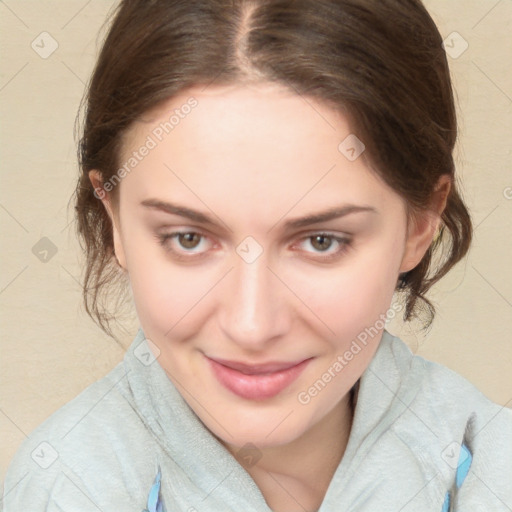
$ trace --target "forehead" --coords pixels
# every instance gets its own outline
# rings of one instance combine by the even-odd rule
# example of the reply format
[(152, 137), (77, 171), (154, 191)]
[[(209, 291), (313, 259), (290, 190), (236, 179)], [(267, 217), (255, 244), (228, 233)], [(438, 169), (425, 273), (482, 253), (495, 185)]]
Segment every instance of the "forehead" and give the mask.
[(249, 215), (258, 216), (263, 208), (271, 208), (275, 215), (286, 212), (300, 201), (303, 210), (343, 203), (373, 203), (385, 200), (392, 191), (366, 166), (363, 157), (352, 161), (340, 149), (340, 144), (352, 135), (348, 120), (342, 114), (311, 98), (299, 95), (280, 86), (260, 85), (252, 86), (197, 87), (186, 90), (147, 113), (128, 131), (121, 160), (127, 161), (132, 153), (151, 139), (152, 150), (143, 158), (122, 186), (141, 199), (158, 196), (169, 199), (178, 193), (196, 206), (202, 206), (198, 199), (215, 204), (227, 200)]
[[(125, 148), (135, 139), (156, 130), (156, 137), (174, 140), (180, 139), (180, 134), (194, 139), (196, 149), (200, 151), (204, 147), (210, 151), (220, 143), (224, 146), (230, 144), (243, 143), (245, 151), (260, 145), (282, 146), (306, 138), (317, 145), (321, 140), (337, 149), (337, 138), (350, 133), (350, 128), (346, 119), (342, 114), (310, 97), (298, 94), (282, 86), (266, 83), (257, 85), (205, 86), (196, 86), (183, 91), (145, 113), (139, 121), (134, 124), (127, 134)], [(271, 138), (279, 134), (279, 139)], [(295, 147), (295, 152), (300, 148)]]

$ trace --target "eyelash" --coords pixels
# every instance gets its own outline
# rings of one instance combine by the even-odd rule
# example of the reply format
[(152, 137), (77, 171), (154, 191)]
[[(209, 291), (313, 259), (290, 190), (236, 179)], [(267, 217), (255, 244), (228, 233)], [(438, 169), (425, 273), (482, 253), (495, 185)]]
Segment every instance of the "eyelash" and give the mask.
[[(187, 253), (185, 249), (183, 254), (171, 248), (168, 243), (171, 240), (176, 238), (180, 235), (196, 235), (200, 236), (202, 240), (208, 238), (207, 236), (195, 231), (183, 231), (181, 232), (174, 232), (167, 234), (157, 234), (155, 237), (159, 243), (167, 252), (172, 253), (177, 259), (191, 261), (204, 257), (205, 253), (200, 253), (196, 254), (192, 253)], [(317, 261), (328, 262), (335, 260), (342, 256), (351, 248), (352, 240), (347, 237), (340, 237), (328, 232), (317, 232), (301, 238), (300, 242), (314, 239), (316, 237), (325, 237), (339, 244), (340, 248), (332, 254), (325, 256), (321, 256), (322, 252), (318, 252), (319, 257), (315, 258)]]

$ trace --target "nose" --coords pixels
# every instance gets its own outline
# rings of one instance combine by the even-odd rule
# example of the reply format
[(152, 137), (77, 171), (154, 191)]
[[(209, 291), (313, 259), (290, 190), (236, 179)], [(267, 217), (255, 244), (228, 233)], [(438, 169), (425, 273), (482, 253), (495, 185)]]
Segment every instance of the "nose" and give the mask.
[(251, 263), (247, 263), (236, 255), (235, 266), (228, 276), (224, 284), (222, 305), (219, 315), (220, 328), (225, 336), (238, 346), (250, 351), (259, 351), (264, 349), (286, 333), (290, 327), (290, 312), (286, 300), (286, 290), (284, 285), (268, 267), (268, 262), (264, 252), (257, 260)]

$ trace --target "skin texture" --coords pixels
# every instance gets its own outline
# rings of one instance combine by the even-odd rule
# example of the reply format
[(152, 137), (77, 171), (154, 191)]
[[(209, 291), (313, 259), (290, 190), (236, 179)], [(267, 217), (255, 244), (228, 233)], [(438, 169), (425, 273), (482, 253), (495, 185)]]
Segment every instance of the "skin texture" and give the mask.
[[(199, 104), (118, 184), (119, 204), (114, 204), (107, 193), (102, 200), (113, 221), (116, 258), (128, 275), (141, 327), (160, 352), (157, 360), (205, 425), (235, 455), (247, 442), (257, 446), (262, 459), (248, 469), (272, 509), (281, 512), (297, 510), (298, 502), (309, 511), (318, 508), (347, 444), (352, 417), (348, 393), (369, 364), (382, 337), (382, 330), (307, 404), (299, 403), (298, 394), (313, 385), (363, 330), (372, 326), (389, 309), (399, 273), (416, 267), (431, 242), (440, 218), (430, 213), (408, 223), (404, 200), (375, 175), (360, 157), (351, 163), (337, 148), (352, 131), (345, 117), (315, 101), (301, 97), (279, 86), (262, 85), (192, 88), (159, 106), (131, 127), (126, 136), (121, 162), (125, 162), (164, 121), (192, 95)], [(271, 361), (298, 361), (313, 358), (298, 379), (275, 397), (254, 401), (236, 396), (216, 380), (205, 356), (256, 364)], [(285, 229), (285, 221), (349, 204), (374, 208), (373, 212), (360, 212), (298, 228)], [(198, 210), (212, 217), (216, 225), (205, 224), (139, 204), (147, 199), (156, 199)], [(243, 247), (252, 251), (259, 246), (263, 252), (249, 264), (236, 251), (248, 235), (258, 243)], [(197, 233), (204, 236), (187, 241), (174, 236), (161, 245), (156, 236), (177, 231)], [(439, 213), (443, 210), (450, 180), (443, 180), (432, 207)], [(314, 235), (325, 233), (351, 241), (347, 245), (330, 238), (315, 243)], [(100, 173), (91, 170), (90, 177), (95, 188), (101, 186)]]

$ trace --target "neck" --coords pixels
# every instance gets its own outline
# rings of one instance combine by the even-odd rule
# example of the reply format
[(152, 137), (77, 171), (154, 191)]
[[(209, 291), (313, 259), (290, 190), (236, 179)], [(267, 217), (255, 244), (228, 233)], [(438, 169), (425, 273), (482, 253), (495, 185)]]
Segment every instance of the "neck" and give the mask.
[[(333, 476), (344, 454), (349, 437), (353, 414), (352, 394), (350, 391), (326, 416), (301, 436), (288, 444), (261, 449), (262, 457), (256, 465), (246, 469), (260, 489), (270, 508), (275, 512), (294, 512), (298, 510), (316, 511), (321, 505)], [(233, 454), (236, 451), (235, 447), (227, 446)]]

